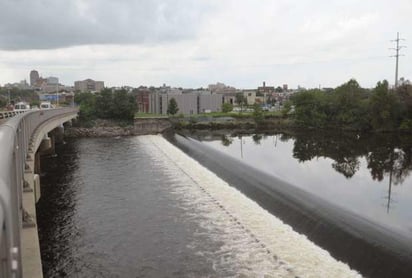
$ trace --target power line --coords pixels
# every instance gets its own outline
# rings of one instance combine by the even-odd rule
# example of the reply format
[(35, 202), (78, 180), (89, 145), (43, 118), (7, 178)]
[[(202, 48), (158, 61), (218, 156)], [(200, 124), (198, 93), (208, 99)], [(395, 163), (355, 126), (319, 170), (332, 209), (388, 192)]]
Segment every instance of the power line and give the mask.
[(397, 88), (398, 84), (398, 72), (399, 56), (405, 56), (401, 54), (399, 54), (399, 52), (402, 48), (406, 48), (406, 46), (400, 46), (399, 43), (400, 41), (404, 41), (406, 40), (399, 37), (399, 32), (397, 32), (397, 37), (395, 40), (391, 40), (391, 42), (395, 42), (396, 43), (396, 47), (394, 48), (390, 48), (391, 50), (395, 50), (396, 52), (396, 54), (389, 57), (395, 57), (396, 59), (395, 76), (395, 88)]

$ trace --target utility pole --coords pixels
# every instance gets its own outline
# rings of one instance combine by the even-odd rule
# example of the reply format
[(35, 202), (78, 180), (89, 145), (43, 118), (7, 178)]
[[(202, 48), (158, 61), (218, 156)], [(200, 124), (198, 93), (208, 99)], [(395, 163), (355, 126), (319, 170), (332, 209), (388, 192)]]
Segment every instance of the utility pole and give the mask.
[(395, 57), (396, 59), (395, 77), (395, 88), (399, 87), (398, 86), (398, 72), (399, 56), (405, 56), (398, 53), (402, 48), (406, 48), (406, 46), (400, 46), (399, 43), (400, 41), (404, 41), (404, 39), (401, 39), (399, 36), (399, 32), (397, 32), (397, 37), (395, 40), (391, 40), (391, 42), (395, 42), (396, 43), (396, 47), (394, 48), (390, 48), (391, 50), (395, 50), (396, 52), (396, 54), (389, 57)]
[(56, 87), (56, 109), (59, 105), (59, 86), (57, 82)]

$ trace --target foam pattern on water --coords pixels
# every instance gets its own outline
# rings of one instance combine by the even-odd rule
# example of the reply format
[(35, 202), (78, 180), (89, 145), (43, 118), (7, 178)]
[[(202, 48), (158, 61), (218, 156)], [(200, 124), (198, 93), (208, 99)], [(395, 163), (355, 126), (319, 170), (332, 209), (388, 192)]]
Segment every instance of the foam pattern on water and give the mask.
[[(169, 178), (170, 192), (176, 196), (185, 212), (184, 219), (197, 223), (199, 227), (195, 235), (196, 240), (189, 242), (187, 247), (195, 251), (197, 256), (202, 257), (213, 265), (213, 268), (220, 277), (361, 277), (361, 275), (345, 264), (336, 260), (326, 251), (317, 246), (301, 234), (296, 233), (292, 228), (262, 208), (256, 203), (222, 180), (213, 173), (160, 136), (142, 136), (137, 139), (148, 153), (156, 166), (164, 170)], [(207, 248), (201, 238), (210, 238), (219, 243), (219, 248)]]

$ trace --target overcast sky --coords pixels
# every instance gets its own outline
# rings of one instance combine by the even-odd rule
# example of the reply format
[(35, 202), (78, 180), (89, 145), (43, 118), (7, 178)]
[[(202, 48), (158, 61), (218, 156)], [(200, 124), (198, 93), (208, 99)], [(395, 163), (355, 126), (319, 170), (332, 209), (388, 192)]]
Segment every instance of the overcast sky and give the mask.
[(395, 59), (388, 56), (395, 54), (389, 48), (396, 46), (389, 41), (396, 38), (396, 31), (406, 40), (401, 44), (410, 46), (400, 51), (407, 56), (400, 58), (399, 75), (412, 80), (412, 0), (406, 0), (117, 0), (0, 0), (0, 84), (28, 79), (30, 70), (37, 69), (43, 77), (58, 76), (62, 84), (73, 85), (73, 81), (89, 78), (105, 81), (106, 86), (170, 85), (180, 87), (203, 87), (219, 81), (240, 88), (255, 88), (264, 81), (269, 85), (282, 85), (312, 87), (334, 87), (352, 78), (356, 78), (363, 87), (373, 87), (378, 80), (387, 79), (394, 84)]

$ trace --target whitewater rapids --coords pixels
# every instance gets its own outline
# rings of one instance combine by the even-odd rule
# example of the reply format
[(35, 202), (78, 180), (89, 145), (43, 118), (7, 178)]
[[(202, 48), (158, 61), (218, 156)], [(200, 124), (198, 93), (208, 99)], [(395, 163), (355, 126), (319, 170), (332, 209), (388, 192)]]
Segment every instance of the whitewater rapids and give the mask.
[[(135, 137), (151, 159), (152, 166), (163, 170), (168, 178), (167, 184), (171, 193), (176, 196), (185, 212), (185, 217), (199, 224), (199, 234), (205, 234), (221, 244), (219, 251), (213, 250), (198, 251), (197, 255), (210, 259), (214, 269), (223, 277), (341, 277), (361, 277), (361, 275), (346, 264), (336, 260), (325, 250), (319, 247), (310, 241), (303, 235), (295, 232), (290, 226), (285, 224), (279, 219), (265, 210), (256, 203), (231, 186), (159, 135)], [(202, 245), (201, 241), (188, 242), (188, 248), (199, 250)]]

